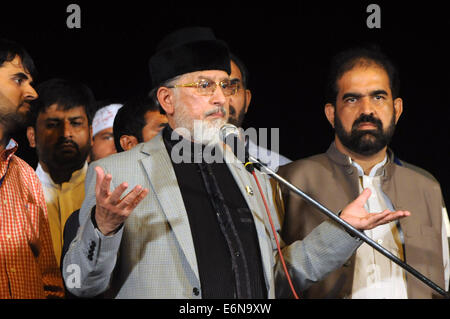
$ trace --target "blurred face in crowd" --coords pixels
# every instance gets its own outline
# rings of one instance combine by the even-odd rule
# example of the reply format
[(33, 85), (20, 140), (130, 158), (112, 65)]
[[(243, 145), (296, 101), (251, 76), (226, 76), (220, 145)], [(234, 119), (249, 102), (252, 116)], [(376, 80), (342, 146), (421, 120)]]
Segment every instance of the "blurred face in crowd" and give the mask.
[(115, 146), (114, 142), (113, 129), (111, 126), (110, 128), (106, 128), (98, 132), (93, 138), (92, 148), (91, 149), (90, 160), (93, 161), (106, 157), (117, 152)]
[(230, 123), (238, 127), (241, 127), (243, 121), (246, 113), (247, 113), (251, 98), (251, 93), (249, 89), (244, 88), (242, 80), (242, 74), (237, 65), (231, 60), (231, 72), (230, 77), (231, 81), (237, 83), (239, 87), (235, 95), (230, 96), (230, 101), (229, 123)]
[(32, 86), (33, 79), (27, 70), (26, 71), (19, 56), (16, 56), (13, 60), (4, 62), (0, 67), (0, 121), (6, 131), (9, 131), (18, 124), (24, 124), (25, 116), (29, 109), (30, 105), (29, 102), (37, 98), (38, 95)]
[(335, 129), (337, 147), (364, 156), (371, 156), (381, 151), (385, 151), (394, 133), (395, 126), (402, 112), (402, 102), (400, 98), (393, 99), (388, 74), (383, 68), (373, 63), (357, 65), (352, 69), (348, 71), (337, 81), (338, 93), (335, 106), (328, 104), (324, 108), (329, 121)]
[[(164, 127), (168, 123), (166, 115), (161, 114), (159, 111), (147, 111), (144, 116), (146, 124), (142, 129), (141, 134), (142, 132), (142, 142), (146, 142), (150, 140), (158, 134)], [(120, 138), (120, 143), (123, 150), (127, 151), (139, 144), (138, 138), (136, 136), (126, 135), (122, 135)]]
[(76, 107), (66, 110), (54, 103), (38, 115), (35, 128), (29, 127), (27, 133), (28, 138), (31, 146), (36, 148), (39, 160), (48, 170), (66, 168), (73, 171), (82, 167), (89, 153), (91, 146), (91, 130), (85, 110), (82, 106)]
[[(196, 87), (179, 87), (173, 88), (161, 87), (158, 91), (158, 99), (167, 114), (169, 124), (173, 129), (184, 128), (189, 132), (191, 138), (194, 142), (206, 144), (217, 138), (221, 126), (227, 122), (229, 111), (229, 96), (224, 95), (224, 90), (218, 85), (213, 93), (208, 95), (202, 94)], [(215, 70), (201, 71), (184, 74), (178, 78), (175, 85), (181, 85), (201, 81), (215, 82), (228, 81), (229, 77), (225, 71)], [(194, 123), (197, 119), (197, 125), (201, 125), (201, 128), (194, 130)], [(183, 132), (179, 131), (183, 136)]]
[(150, 140), (159, 133), (162, 129), (167, 123), (167, 119), (166, 115), (161, 114), (159, 111), (150, 111), (146, 112), (145, 117), (146, 125), (143, 127), (142, 132), (143, 142), (146, 142)]

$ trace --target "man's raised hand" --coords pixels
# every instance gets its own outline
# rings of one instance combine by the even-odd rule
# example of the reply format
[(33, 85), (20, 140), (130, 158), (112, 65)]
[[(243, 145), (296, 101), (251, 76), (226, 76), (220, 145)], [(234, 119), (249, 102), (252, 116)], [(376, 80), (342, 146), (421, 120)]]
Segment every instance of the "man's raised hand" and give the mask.
[(113, 234), (128, 217), (137, 205), (145, 198), (148, 193), (148, 189), (142, 189), (142, 186), (138, 185), (133, 188), (126, 196), (121, 199), (123, 192), (128, 188), (128, 184), (125, 182), (121, 184), (112, 192), (110, 190), (110, 184), (113, 177), (109, 174), (105, 174), (101, 167), (97, 166), (95, 169), (97, 175), (96, 180), (96, 185), (95, 189), (96, 201), (95, 219), (99, 230), (106, 236)]
[(410, 211), (398, 211), (392, 212), (388, 210), (378, 213), (369, 213), (364, 207), (365, 203), (369, 198), (371, 194), (370, 189), (365, 189), (355, 200), (345, 207), (340, 216), (344, 220), (351, 225), (357, 229), (362, 230), (368, 230), (374, 228), (378, 226), (398, 219), (404, 217), (410, 216)]

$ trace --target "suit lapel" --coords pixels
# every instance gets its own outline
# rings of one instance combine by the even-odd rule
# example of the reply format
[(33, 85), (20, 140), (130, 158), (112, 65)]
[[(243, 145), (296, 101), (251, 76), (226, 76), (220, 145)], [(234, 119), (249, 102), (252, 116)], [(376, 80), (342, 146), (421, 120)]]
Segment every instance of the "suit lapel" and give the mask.
[[(257, 185), (250, 173), (245, 168), (241, 163), (238, 163), (236, 158), (231, 155), (229, 151), (226, 151), (225, 160), (246, 202), (252, 213), (258, 237), (258, 240), (262, 257), (262, 265), (263, 265), (267, 288), (269, 289), (272, 275), (272, 264), (271, 257), (272, 247), (270, 242), (267, 238), (273, 238), (272, 234), (268, 237), (268, 232), (265, 224), (267, 220), (266, 218), (266, 214)], [(259, 176), (260, 183), (262, 182), (260, 173)]]
[[(171, 161), (163, 142), (161, 134), (160, 134), (144, 145), (141, 151), (149, 156), (143, 159), (142, 163), (149, 178), (151, 187), (167, 219), (184, 254), (197, 278), (199, 278), (197, 261), (189, 222), (183, 200)], [(234, 157), (228, 151), (225, 160), (253, 216), (258, 237), (266, 281), (267, 287), (272, 288), (269, 283), (272, 282), (272, 259), (270, 254), (272, 250), (271, 242), (267, 240), (266, 215), (257, 186), (251, 175), (247, 172), (242, 164), (236, 162)], [(272, 233), (269, 238), (273, 238)]]
[(142, 152), (150, 155), (141, 161), (149, 178), (151, 187), (166, 217), (185, 256), (197, 278), (199, 277), (197, 261), (189, 222), (187, 214), (171, 160), (163, 142), (161, 133), (143, 146)]

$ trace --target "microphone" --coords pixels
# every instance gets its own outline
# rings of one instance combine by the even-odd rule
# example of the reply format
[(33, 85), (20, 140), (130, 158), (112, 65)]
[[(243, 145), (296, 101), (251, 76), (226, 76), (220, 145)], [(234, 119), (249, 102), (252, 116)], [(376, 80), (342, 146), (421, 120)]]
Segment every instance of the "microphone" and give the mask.
[(227, 123), (220, 128), (219, 134), (222, 141), (229, 146), (232, 151), (238, 160), (242, 162), (245, 166), (248, 171), (251, 172), (254, 170), (253, 163), (249, 162), (248, 144), (247, 146), (242, 139), (242, 135), (239, 129), (234, 125)]

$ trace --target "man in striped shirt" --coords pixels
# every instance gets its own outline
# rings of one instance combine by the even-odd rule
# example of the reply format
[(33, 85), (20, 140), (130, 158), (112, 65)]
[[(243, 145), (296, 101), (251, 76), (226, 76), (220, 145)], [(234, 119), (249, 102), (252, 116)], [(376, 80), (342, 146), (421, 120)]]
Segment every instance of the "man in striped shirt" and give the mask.
[(0, 39), (0, 298), (4, 299), (64, 297), (64, 291), (61, 277), (53, 250), (47, 216), (46, 206), (41, 185), (33, 169), (14, 154), (17, 149), (17, 143), (10, 137), (14, 130), (24, 123), (25, 114), (29, 111), (29, 102), (37, 98), (37, 94), (32, 85), (34, 70), (34, 65), (32, 60), (25, 50), (19, 45), (13, 42)]

